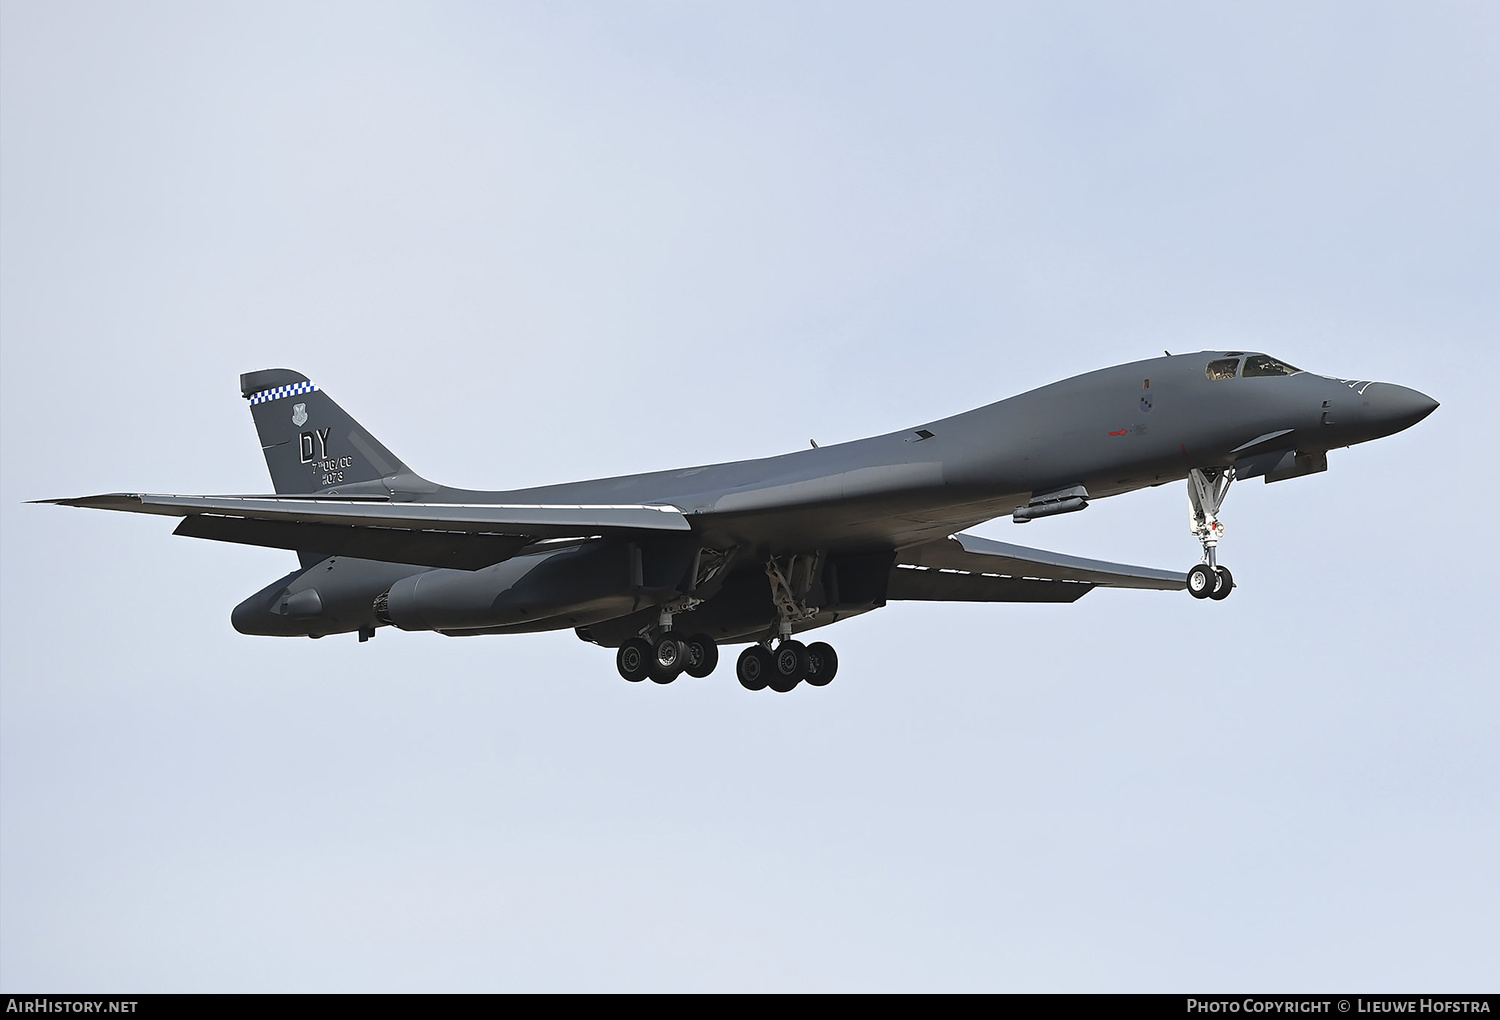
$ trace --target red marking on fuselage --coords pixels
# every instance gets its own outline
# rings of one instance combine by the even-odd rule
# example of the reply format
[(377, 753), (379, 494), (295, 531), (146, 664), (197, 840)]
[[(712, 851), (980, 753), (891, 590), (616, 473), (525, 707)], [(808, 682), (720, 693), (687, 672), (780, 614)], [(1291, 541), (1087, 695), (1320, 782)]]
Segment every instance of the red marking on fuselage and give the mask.
[(1128, 430), (1121, 430), (1108, 433), (1109, 436), (1120, 436), (1128, 434)]
[(1191, 456), (1187, 450), (1184, 444), (1180, 444), (1180, 448), (1183, 454), (1185, 459), (1191, 462)]

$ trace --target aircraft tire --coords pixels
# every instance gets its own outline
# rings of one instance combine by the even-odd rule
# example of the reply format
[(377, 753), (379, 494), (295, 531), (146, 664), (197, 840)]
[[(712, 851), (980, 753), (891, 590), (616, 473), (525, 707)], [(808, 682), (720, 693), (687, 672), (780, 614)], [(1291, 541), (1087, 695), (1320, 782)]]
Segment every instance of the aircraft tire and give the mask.
[(674, 681), (682, 672), (688, 661), (686, 644), (670, 632), (661, 636), (652, 647), (648, 667), (648, 673), (652, 681), (659, 684), (668, 684)]
[(770, 653), (760, 645), (752, 645), (741, 653), (736, 664), (736, 673), (739, 683), (748, 690), (755, 691), (763, 690), (769, 683), (773, 669)]
[(624, 642), (617, 651), (617, 668), (622, 678), (630, 682), (639, 682), (645, 680), (648, 674), (652, 655), (652, 648), (644, 639), (637, 637)]
[(709, 676), (716, 669), (719, 659), (719, 651), (716, 643), (708, 634), (698, 633), (687, 640), (687, 665), (685, 670), (691, 677), (702, 678)]
[(1201, 599), (1210, 598), (1218, 584), (1218, 579), (1211, 569), (1205, 564), (1200, 563), (1191, 568), (1187, 576), (1187, 587), (1189, 592), (1194, 598)]
[(1217, 568), (1217, 583), (1214, 589), (1210, 592), (1209, 597), (1215, 600), (1222, 600), (1228, 597), (1234, 586), (1233, 577), (1228, 569), (1222, 566)]
[(789, 639), (781, 642), (773, 654), (773, 688), (775, 688), (774, 680), (779, 679), (784, 682), (790, 681), (793, 687), (808, 675), (808, 654), (806, 646), (795, 640)]
[(834, 679), (838, 668), (838, 656), (832, 646), (824, 642), (815, 642), (807, 646), (808, 664), (805, 679), (808, 684), (819, 687), (826, 686)]

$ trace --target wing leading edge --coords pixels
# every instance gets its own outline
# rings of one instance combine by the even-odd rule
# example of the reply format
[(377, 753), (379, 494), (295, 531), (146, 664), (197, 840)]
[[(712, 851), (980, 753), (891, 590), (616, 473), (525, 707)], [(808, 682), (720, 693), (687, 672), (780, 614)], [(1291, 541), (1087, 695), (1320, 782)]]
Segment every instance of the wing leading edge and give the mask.
[(1093, 560), (959, 534), (943, 540), (910, 548), (899, 554), (890, 575), (889, 600), (996, 602), (1074, 602), (1096, 586), (1181, 591), (1186, 585), (1186, 573)]

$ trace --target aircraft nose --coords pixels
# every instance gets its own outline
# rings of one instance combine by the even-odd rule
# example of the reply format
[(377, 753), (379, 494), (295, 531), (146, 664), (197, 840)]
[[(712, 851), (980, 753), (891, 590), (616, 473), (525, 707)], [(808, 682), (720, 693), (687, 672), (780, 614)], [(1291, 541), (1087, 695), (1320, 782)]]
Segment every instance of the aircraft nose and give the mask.
[(1369, 422), (1381, 430), (1382, 434), (1388, 435), (1408, 428), (1422, 420), (1440, 406), (1438, 402), (1429, 396), (1415, 389), (1394, 384), (1379, 383), (1370, 387), (1365, 396), (1365, 414)]

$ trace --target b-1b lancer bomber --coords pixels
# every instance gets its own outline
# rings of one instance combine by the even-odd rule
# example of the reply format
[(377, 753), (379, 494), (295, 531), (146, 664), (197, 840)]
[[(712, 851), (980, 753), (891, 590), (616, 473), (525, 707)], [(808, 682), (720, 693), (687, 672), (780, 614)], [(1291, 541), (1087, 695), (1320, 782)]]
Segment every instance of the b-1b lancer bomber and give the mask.
[[(1217, 562), (1221, 507), (1233, 480), (1260, 477), (1271, 483), (1324, 471), (1329, 450), (1388, 436), (1420, 421), (1439, 405), (1423, 393), (1399, 385), (1319, 376), (1257, 352), (1204, 352), (1158, 358), (1090, 372), (954, 416), (876, 437), (760, 459), (508, 491), (473, 491), (440, 486), (416, 474), (302, 374), (282, 368), (252, 372), (240, 377), (272, 478), (274, 495), (192, 496), (120, 493), (49, 502), (183, 518), (175, 534), (296, 551), (301, 566), (243, 601), (231, 614), (234, 627), (243, 634), (314, 637), (353, 632), (364, 642), (385, 626), (458, 636), (574, 629), (583, 640), (616, 650), (617, 670), (628, 681), (705, 677), (717, 667), (720, 645), (749, 643), (736, 662), (737, 680), (751, 691), (826, 685), (838, 671), (838, 656), (827, 642), (802, 643), (798, 635), (898, 601), (1073, 602), (1097, 587), (1186, 590), (1197, 599), (1224, 600), (1235, 587), (1229, 570)], [(964, 530), (1003, 515), (1018, 523), (1086, 509), (1096, 499), (1184, 479), (1201, 561), (1185, 573), (1084, 559), (980, 538)]]

